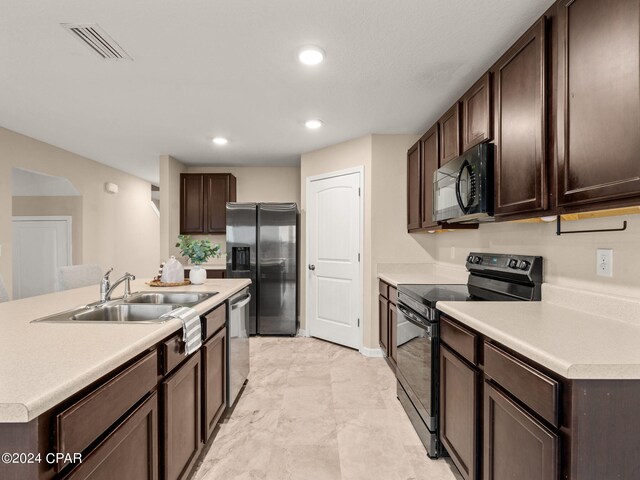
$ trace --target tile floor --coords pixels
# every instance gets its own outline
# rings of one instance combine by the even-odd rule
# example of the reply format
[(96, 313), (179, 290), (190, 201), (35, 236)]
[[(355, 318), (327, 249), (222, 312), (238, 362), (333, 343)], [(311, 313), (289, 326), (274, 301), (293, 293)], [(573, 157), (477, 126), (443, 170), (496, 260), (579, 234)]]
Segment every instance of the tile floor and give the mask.
[(356, 351), (315, 339), (258, 337), (251, 339), (251, 372), (248, 383), (233, 412), (223, 422), (212, 445), (194, 476), (196, 480), (272, 479), (337, 480), (453, 480), (457, 478), (449, 461), (429, 459), (396, 397), (396, 380), (383, 358), (365, 358)]

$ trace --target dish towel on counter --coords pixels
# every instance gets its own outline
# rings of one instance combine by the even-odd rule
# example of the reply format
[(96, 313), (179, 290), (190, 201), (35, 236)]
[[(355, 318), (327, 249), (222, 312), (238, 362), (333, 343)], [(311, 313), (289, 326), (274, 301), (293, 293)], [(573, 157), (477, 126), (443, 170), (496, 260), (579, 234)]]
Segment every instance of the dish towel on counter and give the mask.
[(194, 309), (186, 307), (181, 307), (161, 316), (161, 319), (166, 318), (174, 318), (182, 320), (183, 330), (183, 340), (185, 343), (185, 355), (189, 355), (197, 351), (202, 346), (202, 337), (200, 316)]

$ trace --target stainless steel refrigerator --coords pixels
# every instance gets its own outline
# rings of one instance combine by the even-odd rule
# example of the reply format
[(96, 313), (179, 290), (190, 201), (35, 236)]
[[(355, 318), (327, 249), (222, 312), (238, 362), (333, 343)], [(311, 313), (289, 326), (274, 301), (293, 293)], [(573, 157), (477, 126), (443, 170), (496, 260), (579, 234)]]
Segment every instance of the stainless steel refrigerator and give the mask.
[(252, 296), (249, 310), (250, 322), (250, 334), (273, 335), (295, 335), (297, 331), (298, 289), (298, 211), (296, 203), (227, 203), (226, 212), (226, 223), (227, 278), (251, 278), (250, 292)]

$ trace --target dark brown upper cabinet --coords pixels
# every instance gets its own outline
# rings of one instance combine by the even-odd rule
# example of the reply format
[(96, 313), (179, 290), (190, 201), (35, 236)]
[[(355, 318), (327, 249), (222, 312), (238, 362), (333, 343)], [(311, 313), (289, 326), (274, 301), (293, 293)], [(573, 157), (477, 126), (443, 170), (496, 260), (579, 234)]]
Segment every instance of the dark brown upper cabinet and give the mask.
[(180, 213), (180, 230), (181, 234), (204, 233), (205, 226), (205, 181), (203, 175), (181, 174)]
[(420, 229), (422, 216), (421, 209), (421, 171), (420, 148), (420, 141), (418, 141), (407, 151), (407, 227), (409, 232), (415, 231)]
[(438, 120), (439, 130), (439, 146), (440, 150), (439, 163), (440, 167), (459, 156), (461, 154), (460, 135), (460, 105), (458, 101)]
[(475, 85), (468, 90), (461, 100), (462, 108), (462, 152), (466, 151), (470, 148), (476, 145), (492, 139), (491, 95), (491, 73), (486, 73)]
[(640, 198), (640, 0), (603, 1), (599, 0), (561, 0), (558, 5), (558, 74), (559, 78), (557, 112), (557, 147), (558, 204), (563, 211), (590, 210), (637, 204)]
[(495, 216), (513, 215), (544, 211), (548, 204), (546, 138), (547, 111), (546, 106), (546, 33), (544, 16), (518, 40), (500, 59), (493, 68), (495, 128)]
[(206, 176), (207, 188), (207, 195), (206, 210), (207, 224), (206, 222), (207, 233), (226, 233), (226, 203), (236, 201), (236, 180), (234, 176), (230, 174), (212, 174)]
[(214, 234), (226, 232), (226, 202), (236, 202), (236, 177), (227, 173), (220, 174), (181, 174), (180, 233), (185, 234)]
[(438, 134), (438, 124), (434, 124), (420, 139), (421, 147), (421, 162), (422, 178), (421, 193), (422, 199), (421, 226), (426, 229), (438, 227), (438, 222), (433, 220), (433, 176), (439, 165), (439, 160), (438, 156), (439, 152), (438, 145), (439, 141)]

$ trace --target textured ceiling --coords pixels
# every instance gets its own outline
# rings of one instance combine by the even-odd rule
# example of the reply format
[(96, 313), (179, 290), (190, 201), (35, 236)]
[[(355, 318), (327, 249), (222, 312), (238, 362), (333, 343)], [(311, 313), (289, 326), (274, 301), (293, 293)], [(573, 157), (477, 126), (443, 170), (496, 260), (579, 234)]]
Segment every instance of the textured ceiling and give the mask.
[[(418, 133), (426, 129), (552, 2), (548, 0), (179, 0), (47, 0), (2, 0), (0, 7), (0, 125), (156, 182), (159, 154), (170, 154), (189, 164), (234, 165), (297, 165), (302, 153), (370, 133)], [(111, 62), (101, 60), (61, 27), (59, 23), (97, 23), (133, 57), (133, 61)], [(326, 49), (326, 62), (314, 68), (297, 63), (296, 50), (309, 43)], [(303, 123), (307, 118), (322, 118), (325, 127), (315, 131), (305, 129)], [(228, 136), (229, 144), (221, 148), (211, 144), (212, 136)]]

